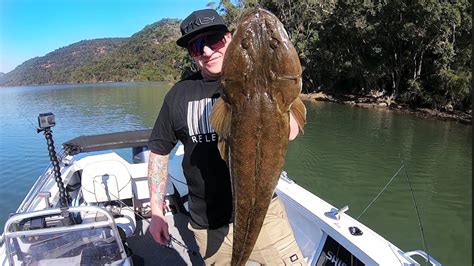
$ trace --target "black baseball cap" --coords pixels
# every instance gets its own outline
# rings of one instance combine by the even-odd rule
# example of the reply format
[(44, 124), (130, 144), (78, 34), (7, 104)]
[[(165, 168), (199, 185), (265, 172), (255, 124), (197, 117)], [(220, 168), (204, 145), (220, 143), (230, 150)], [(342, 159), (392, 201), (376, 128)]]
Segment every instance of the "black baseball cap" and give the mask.
[(182, 35), (177, 41), (177, 45), (186, 48), (190, 40), (194, 37), (199, 34), (207, 31), (214, 30), (228, 32), (228, 28), (223, 19), (214, 9), (204, 9), (195, 11), (188, 16), (184, 20), (180, 25), (180, 28)]

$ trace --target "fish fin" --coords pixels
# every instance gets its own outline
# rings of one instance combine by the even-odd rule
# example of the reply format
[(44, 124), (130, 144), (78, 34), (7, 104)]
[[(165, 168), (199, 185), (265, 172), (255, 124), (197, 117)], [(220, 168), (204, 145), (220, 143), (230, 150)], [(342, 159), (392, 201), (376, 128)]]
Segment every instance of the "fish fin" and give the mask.
[(210, 120), (211, 120), (211, 125), (212, 127), (220, 137), (226, 138), (229, 134), (230, 130), (230, 116), (231, 118), (230, 112), (231, 112), (230, 108), (226, 102), (221, 98), (219, 98), (215, 103), (212, 109)]
[(227, 166), (229, 166), (228, 162), (228, 158), (227, 145), (225, 140), (221, 140), (220, 137), (218, 143), (218, 148), (221, 158), (226, 162)]
[(227, 163), (227, 148), (226, 141), (229, 135), (230, 131), (231, 110), (227, 103), (221, 98), (216, 101), (213, 107), (211, 115), (211, 125), (218, 135), (219, 136), (218, 147), (221, 156)]
[(301, 132), (304, 133), (303, 129), (306, 123), (306, 108), (303, 102), (300, 97), (297, 97), (291, 106), (290, 111), (295, 119)]

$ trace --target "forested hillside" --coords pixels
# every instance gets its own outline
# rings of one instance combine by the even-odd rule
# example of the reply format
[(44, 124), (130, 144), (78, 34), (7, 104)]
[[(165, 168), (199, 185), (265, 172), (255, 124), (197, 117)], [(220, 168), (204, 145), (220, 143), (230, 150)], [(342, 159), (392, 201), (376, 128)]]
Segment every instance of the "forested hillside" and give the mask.
[(182, 67), (188, 65), (182, 61), (186, 58), (186, 52), (176, 46), (175, 42), (179, 35), (179, 20), (165, 19), (147, 26), (142, 30), (128, 38), (113, 38), (82, 41), (56, 50), (42, 57), (36, 57), (25, 62), (4, 76), (0, 78), (0, 86), (13, 86), (39, 84), (68, 83), (85, 83), (119, 81), (147, 81), (176, 80), (181, 77)]
[[(335, 94), (350, 94), (370, 96), (383, 100), (389, 106), (393, 104), (429, 108), (445, 111), (457, 110), (470, 111), (472, 106), (471, 71), (471, 31), (472, 27), (471, 2), (466, 0), (450, 1), (395, 0), (389, 1), (371, 1), (304, 0), (296, 1), (259, 0), (224, 1), (209, 4), (223, 14), (231, 29), (235, 27), (239, 16), (248, 9), (258, 5), (273, 12), (284, 24), (299, 54), (303, 68), (304, 92), (320, 91)], [(185, 50), (175, 45), (175, 41), (179, 36), (179, 20), (165, 19), (144, 28), (129, 38), (83, 41), (57, 50), (45, 56), (31, 59), (0, 78), (0, 86), (10, 86), (52, 83), (101, 82), (116, 81), (175, 81), (188, 74), (191, 68), (191, 61)]]
[(181, 77), (181, 68), (184, 64), (183, 61), (186, 55), (185, 50), (177, 47), (175, 41), (180, 36), (179, 25), (180, 20), (166, 19), (147, 26), (144, 29), (130, 37), (121, 47), (102, 58), (98, 58), (74, 71), (72, 74), (74, 80), (78, 82), (121, 81), (175, 81)]
[(103, 58), (123, 45), (127, 39), (125, 38), (107, 38), (103, 39), (86, 40), (75, 43), (65, 47), (60, 48), (42, 57), (36, 57), (26, 61), (12, 71), (0, 77), (0, 86), (13, 86), (39, 84), (66, 83), (77, 82), (76, 78), (72, 75), (77, 69), (87, 64), (93, 60)]

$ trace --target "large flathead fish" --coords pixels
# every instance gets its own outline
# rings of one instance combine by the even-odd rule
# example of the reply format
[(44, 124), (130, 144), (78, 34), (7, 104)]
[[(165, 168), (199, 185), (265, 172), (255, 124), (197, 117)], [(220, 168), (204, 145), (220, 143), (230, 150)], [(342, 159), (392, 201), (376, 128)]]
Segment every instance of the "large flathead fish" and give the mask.
[(302, 71), (298, 55), (289, 38), (281, 22), (272, 13), (259, 8), (243, 15), (225, 55), (222, 73), (222, 83), (224, 87), (224, 93), (214, 106), (211, 121), (213, 127), (219, 135), (219, 149), (222, 157), (227, 161), (230, 171), (234, 201), (234, 231), (232, 265), (243, 265), (248, 259), (255, 244), (284, 164), (289, 138), (290, 111), (295, 118), (301, 131), (305, 123), (306, 109), (299, 96), (302, 85), (301, 75)]

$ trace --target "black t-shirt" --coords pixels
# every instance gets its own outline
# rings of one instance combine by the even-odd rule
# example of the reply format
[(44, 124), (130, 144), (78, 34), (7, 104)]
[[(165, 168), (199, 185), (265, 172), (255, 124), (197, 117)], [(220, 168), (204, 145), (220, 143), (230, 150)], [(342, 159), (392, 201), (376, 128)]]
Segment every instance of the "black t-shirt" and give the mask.
[(215, 229), (232, 222), (232, 195), (229, 171), (225, 162), (220, 156), (217, 146), (218, 136), (210, 125), (210, 116), (213, 104), (220, 96), (222, 89), (219, 80), (205, 82), (199, 72), (187, 79), (179, 82), (174, 85), (165, 97), (164, 102), (154, 126), (149, 142), (149, 147), (152, 152), (162, 155), (169, 154), (178, 141), (183, 142), (185, 151), (182, 166), (187, 181), (189, 192), (189, 199), (190, 223), (195, 228), (201, 229), (206, 228)]

